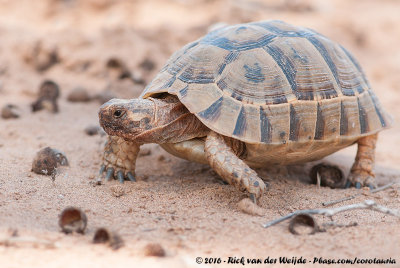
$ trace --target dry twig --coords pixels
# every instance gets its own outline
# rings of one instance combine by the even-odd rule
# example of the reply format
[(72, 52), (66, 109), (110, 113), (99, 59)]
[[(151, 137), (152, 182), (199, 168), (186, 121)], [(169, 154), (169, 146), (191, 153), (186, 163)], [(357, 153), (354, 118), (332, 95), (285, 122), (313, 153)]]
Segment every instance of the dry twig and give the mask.
[(372, 200), (366, 200), (362, 203), (359, 203), (330, 209), (326, 208), (318, 209), (314, 209), (298, 210), (280, 218), (269, 222), (263, 225), (264, 228), (267, 228), (283, 221), (291, 218), (294, 216), (301, 214), (318, 214), (330, 217), (340, 212), (343, 212), (348, 210), (363, 209), (368, 209), (376, 211), (390, 215), (400, 218), (400, 213), (399, 211), (387, 208), (378, 204)]
[[(351, 200), (358, 196), (362, 195), (362, 193), (361, 193), (347, 197), (322, 203), (323, 206), (327, 206), (332, 205), (345, 201)], [(387, 189), (397, 183), (393, 182), (392, 182), (380, 187), (379, 187), (375, 189), (370, 190), (370, 193), (374, 193)]]

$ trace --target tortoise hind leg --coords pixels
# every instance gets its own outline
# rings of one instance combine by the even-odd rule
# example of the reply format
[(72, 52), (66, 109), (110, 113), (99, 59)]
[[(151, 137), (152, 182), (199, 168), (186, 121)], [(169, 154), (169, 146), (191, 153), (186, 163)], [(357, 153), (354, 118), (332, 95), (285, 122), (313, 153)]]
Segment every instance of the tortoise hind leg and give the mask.
[(262, 195), (266, 189), (266, 185), (250, 167), (235, 155), (233, 151), (225, 142), (222, 136), (212, 131), (207, 137), (205, 143), (205, 151), (207, 159), (210, 165), (225, 181), (234, 186), (241, 191), (247, 190), (250, 194), (252, 201), (256, 203)]
[(358, 145), (358, 149), (355, 161), (352, 167), (346, 184), (346, 188), (347, 188), (353, 185), (357, 188), (361, 188), (363, 186), (367, 186), (372, 189), (376, 188), (375, 175), (373, 171), (374, 167), (375, 159), (375, 151), (377, 138), (377, 134), (372, 135), (361, 138), (357, 141)]

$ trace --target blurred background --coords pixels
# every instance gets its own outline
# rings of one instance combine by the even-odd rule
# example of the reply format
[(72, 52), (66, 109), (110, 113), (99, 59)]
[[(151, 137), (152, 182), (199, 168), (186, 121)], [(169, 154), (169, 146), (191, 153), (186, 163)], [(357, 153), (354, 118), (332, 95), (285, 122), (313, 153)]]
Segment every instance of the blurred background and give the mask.
[[(24, 0), (0, 0), (0, 78), (2, 89), (11, 94), (18, 94), (20, 89), (27, 94), (45, 77), (57, 80), (64, 92), (79, 85), (87, 87), (92, 91), (101, 91), (108, 87), (127, 97), (136, 96), (162, 66), (171, 54), (185, 44), (204, 35), (210, 27), (221, 22), (231, 24), (260, 20), (279, 19), (293, 24), (312, 28), (347, 47), (360, 61), (379, 96), (395, 92), (400, 90), (400, 18), (400, 1), (394, 0), (250, 0), (40, 0), (36, 1)], [(126, 66), (140, 83), (129, 81), (120, 81), (118, 86), (109, 85), (114, 82), (107, 72), (107, 64), (110, 59), (116, 59)], [(384, 101), (386, 106), (394, 108), (399, 101), (399, 96)]]

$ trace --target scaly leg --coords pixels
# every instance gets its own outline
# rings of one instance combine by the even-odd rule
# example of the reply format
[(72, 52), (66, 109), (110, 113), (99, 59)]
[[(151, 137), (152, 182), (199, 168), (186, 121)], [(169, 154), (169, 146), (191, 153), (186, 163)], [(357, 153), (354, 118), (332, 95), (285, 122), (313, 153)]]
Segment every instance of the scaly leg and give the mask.
[(245, 163), (235, 155), (231, 148), (226, 144), (222, 136), (214, 132), (210, 132), (205, 141), (205, 152), (210, 165), (225, 181), (234, 186), (241, 191), (247, 190), (250, 194), (252, 201), (256, 203), (262, 195), (266, 189), (265, 183), (258, 177), (257, 173), (253, 170)]
[(103, 163), (100, 170), (101, 177), (104, 172), (106, 173), (106, 180), (113, 178), (117, 178), (122, 184), (126, 178), (132, 181), (136, 181), (135, 174), (135, 166), (138, 153), (140, 149), (140, 145), (135, 143), (126, 141), (119, 137), (113, 136), (109, 136), (108, 140), (105, 145), (103, 159)]
[(347, 188), (351, 186), (354, 186), (359, 189), (363, 186), (367, 186), (372, 189), (376, 188), (375, 175), (373, 171), (374, 167), (375, 159), (375, 151), (377, 138), (377, 134), (361, 138), (357, 141), (358, 145), (358, 149), (354, 164), (351, 169), (349, 177), (345, 187)]

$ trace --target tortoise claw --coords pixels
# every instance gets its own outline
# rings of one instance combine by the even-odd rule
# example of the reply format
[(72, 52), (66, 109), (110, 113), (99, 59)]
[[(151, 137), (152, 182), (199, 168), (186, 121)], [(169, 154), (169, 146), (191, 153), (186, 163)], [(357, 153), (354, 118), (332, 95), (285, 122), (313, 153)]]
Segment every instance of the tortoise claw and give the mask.
[[(372, 190), (376, 188), (376, 185), (373, 183), (366, 183), (368, 184), (364, 184), (364, 186), (368, 187)], [(361, 182), (356, 182), (355, 181), (354, 186), (357, 189), (361, 189), (363, 185), (362, 184)], [(344, 188), (349, 188), (353, 185), (351, 181), (349, 180), (347, 180), (345, 185)]]
[(102, 181), (101, 180), (103, 177), (105, 172), (105, 177), (106, 181), (108, 181), (112, 179), (119, 179), (117, 180), (121, 183), (124, 183), (125, 179), (129, 179), (129, 181), (134, 182), (136, 182), (136, 179), (132, 172), (130, 171), (126, 173), (125, 172), (124, 170), (120, 169), (116, 169), (112, 167), (107, 167), (106, 165), (102, 164), (99, 170), (99, 175), (98, 180)]
[(131, 172), (128, 172), (127, 175), (128, 179), (132, 182), (136, 182), (136, 178), (134, 176)]
[(124, 183), (124, 172), (120, 170), (117, 172), (117, 177), (120, 183)]
[(112, 178), (114, 177), (114, 168), (111, 167), (107, 169), (106, 178), (107, 182), (108, 181)]
[(103, 166), (102, 164), (99, 171), (99, 175), (102, 175), (104, 172), (106, 167), (103, 163)]

